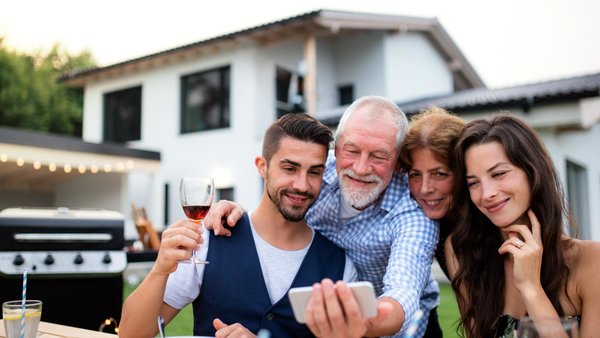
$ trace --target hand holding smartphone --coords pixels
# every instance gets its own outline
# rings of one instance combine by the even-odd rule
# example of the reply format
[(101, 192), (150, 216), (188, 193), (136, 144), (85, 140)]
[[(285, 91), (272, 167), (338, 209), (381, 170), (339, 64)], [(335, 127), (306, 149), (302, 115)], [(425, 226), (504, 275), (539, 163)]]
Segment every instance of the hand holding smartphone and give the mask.
[[(375, 317), (377, 314), (377, 303), (373, 287), (370, 282), (362, 281), (364, 282), (355, 282), (346, 284), (351, 290), (358, 304), (362, 314), (365, 317)], [(307, 305), (312, 293), (312, 286), (305, 287), (293, 288), (289, 290), (288, 295), (296, 320), (300, 323), (304, 323), (307, 321), (304, 317)]]

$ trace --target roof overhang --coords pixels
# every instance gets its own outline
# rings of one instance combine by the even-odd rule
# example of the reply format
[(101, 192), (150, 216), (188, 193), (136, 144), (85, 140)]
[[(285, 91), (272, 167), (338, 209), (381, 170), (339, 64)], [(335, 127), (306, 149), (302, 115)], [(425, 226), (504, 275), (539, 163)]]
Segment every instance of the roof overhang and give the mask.
[(320, 10), (311, 12), (198, 42), (130, 60), (104, 67), (77, 71), (63, 75), (62, 80), (69, 85), (76, 87), (84, 87), (87, 83), (128, 75), (166, 65), (180, 62), (225, 50), (231, 49), (244, 44), (254, 44), (265, 45), (280, 41), (301, 38), (312, 35), (318, 37), (351, 34), (362, 31), (380, 30), (394, 32), (416, 31), (425, 33), (442, 55), (457, 78), (460, 85), (465, 88), (484, 87), (484, 83), (444, 29), (437, 19), (390, 15), (360, 13), (340, 11)]
[(134, 149), (115, 144), (100, 144), (84, 142), (76, 138), (56, 135), (50, 135), (36, 132), (0, 127), (0, 184), (1, 190), (51, 191), (58, 183), (82, 175), (111, 174), (125, 174), (132, 171), (155, 173), (161, 169), (160, 153), (152, 151)]

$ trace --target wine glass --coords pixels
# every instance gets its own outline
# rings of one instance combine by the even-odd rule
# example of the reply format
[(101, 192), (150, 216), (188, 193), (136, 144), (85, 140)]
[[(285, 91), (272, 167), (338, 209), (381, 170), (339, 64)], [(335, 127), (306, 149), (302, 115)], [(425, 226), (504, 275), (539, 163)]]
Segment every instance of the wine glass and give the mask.
[(551, 318), (539, 318), (534, 321), (534, 320), (528, 317), (526, 317), (520, 320), (518, 331), (518, 338), (556, 338), (579, 337), (579, 325), (576, 318), (565, 318), (565, 317), (557, 319)]
[[(180, 197), (182, 206), (185, 214), (190, 221), (200, 224), (210, 209), (214, 194), (214, 183), (212, 178), (196, 177), (182, 177), (180, 185)], [(192, 250), (192, 257), (188, 260), (180, 261), (180, 263), (207, 264), (209, 262), (196, 257), (196, 250)]]

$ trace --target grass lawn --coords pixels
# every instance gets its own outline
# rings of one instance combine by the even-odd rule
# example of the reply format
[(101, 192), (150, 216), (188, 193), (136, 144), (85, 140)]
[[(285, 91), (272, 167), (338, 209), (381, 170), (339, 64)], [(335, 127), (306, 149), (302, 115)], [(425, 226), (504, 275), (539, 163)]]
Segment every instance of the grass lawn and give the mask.
[[(459, 317), (458, 309), (456, 303), (450, 284), (440, 283), (440, 305), (438, 308), (438, 313), (440, 324), (445, 338), (458, 338), (455, 322)], [(188, 305), (180, 312), (166, 328), (168, 336), (187, 335), (192, 335), (193, 321), (192, 305)], [(136, 285), (132, 286), (125, 283), (124, 297), (126, 297), (135, 289)]]
[(444, 283), (439, 283), (440, 291), (440, 304), (437, 310), (440, 324), (442, 329), (444, 338), (457, 338), (459, 337), (456, 331), (457, 321), (459, 318), (459, 313), (457, 304), (450, 284)]

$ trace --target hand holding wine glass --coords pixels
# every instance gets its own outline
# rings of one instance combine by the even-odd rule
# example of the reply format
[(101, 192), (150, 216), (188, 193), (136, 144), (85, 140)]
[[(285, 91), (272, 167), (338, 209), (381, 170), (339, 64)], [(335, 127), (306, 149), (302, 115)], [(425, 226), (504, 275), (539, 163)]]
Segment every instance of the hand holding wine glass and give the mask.
[[(214, 194), (214, 183), (212, 178), (194, 177), (184, 177), (181, 179), (180, 192), (181, 203), (185, 214), (190, 221), (200, 224), (210, 209)], [(193, 250), (191, 260), (180, 261), (180, 263), (206, 264), (209, 263), (196, 257), (196, 250)]]

